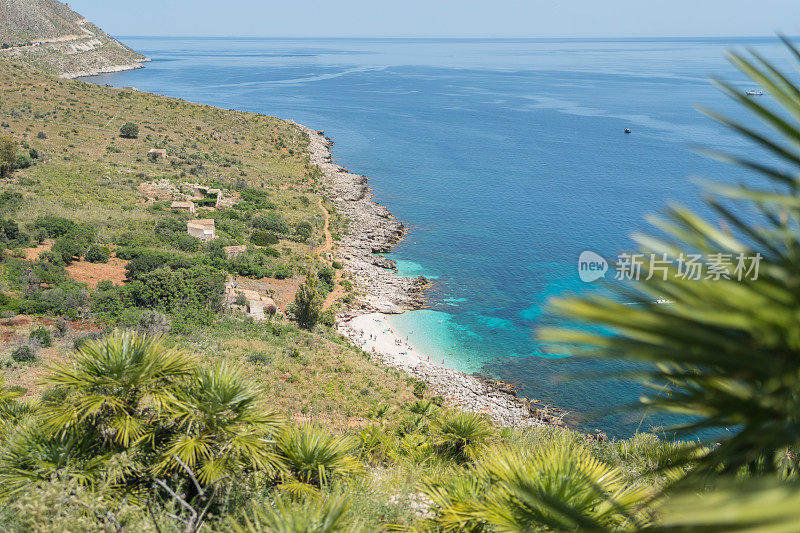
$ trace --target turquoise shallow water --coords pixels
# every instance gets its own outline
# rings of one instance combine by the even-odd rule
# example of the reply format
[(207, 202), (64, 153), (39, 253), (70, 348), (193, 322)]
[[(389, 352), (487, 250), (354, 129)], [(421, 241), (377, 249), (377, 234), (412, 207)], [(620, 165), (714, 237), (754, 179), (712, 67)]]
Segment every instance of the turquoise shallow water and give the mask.
[(600, 427), (617, 436), (671, 421), (622, 415), (601, 416), (594, 413), (635, 400), (641, 391), (636, 385), (617, 381), (596, 382), (569, 378), (575, 373), (626, 368), (623, 364), (554, 357), (534, 337), (535, 328), (550, 321), (543, 309), (550, 297), (598, 290), (578, 279), (575, 262), (584, 249), (612, 258), (631, 246), (630, 232), (644, 227), (643, 216), (661, 209), (671, 199), (701, 210), (697, 188), (688, 178), (696, 175), (719, 180), (748, 180), (746, 175), (693, 154), (686, 146), (701, 144), (738, 152), (747, 145), (699, 114), (693, 106), (705, 104), (740, 118), (741, 112), (707, 83), (708, 75), (722, 75), (745, 89), (751, 87), (723, 59), (726, 49), (753, 45), (769, 57), (783, 57), (772, 40), (362, 40), (178, 39), (127, 38), (127, 43), (154, 59), (142, 70), (94, 77), (92, 81), (147, 90), (224, 107), (261, 112), (295, 120), (325, 132), (335, 140), (334, 154), (340, 163), (370, 177), (376, 198), (410, 226), (408, 237), (392, 253), (402, 275), (424, 275), (434, 280), (430, 309), (391, 318), (395, 329), (411, 336), (417, 348), (457, 369), (483, 372), (522, 385), (524, 393), (570, 410), (575, 423), (587, 428)]

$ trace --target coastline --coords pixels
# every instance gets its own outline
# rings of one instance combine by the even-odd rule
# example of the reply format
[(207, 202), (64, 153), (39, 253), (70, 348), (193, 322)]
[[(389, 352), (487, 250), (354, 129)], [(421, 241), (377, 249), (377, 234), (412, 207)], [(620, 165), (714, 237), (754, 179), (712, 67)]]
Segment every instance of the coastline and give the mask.
[(321, 132), (292, 121), (287, 121), (308, 135), (310, 160), (324, 173), (326, 185), (325, 195), (334, 203), (338, 212), (350, 220), (349, 232), (341, 240), (337, 255), (358, 288), (364, 295), (361, 302), (343, 309), (336, 317), (339, 332), (381, 364), (403, 370), (411, 376), (426, 383), (433, 394), (443, 397), (448, 404), (464, 410), (486, 414), (493, 422), (503, 427), (532, 427), (563, 424), (563, 412), (527, 398), (519, 397), (511, 386), (498, 381), (464, 373), (429, 361), (429, 357), (414, 350), (413, 345), (397, 337), (386, 322), (386, 315), (424, 308), (426, 290), (431, 284), (426, 277), (402, 277), (397, 274), (395, 262), (378, 254), (388, 252), (405, 234), (404, 225), (393, 217), (386, 207), (374, 201), (365, 176), (354, 174), (333, 162), (330, 148), (334, 143)]
[(59, 74), (58, 77), (66, 79), (73, 79), (85, 77), (96, 76), (100, 74), (120, 72), (144, 68), (143, 63), (151, 60), (148, 58), (138, 62), (120, 65), (113, 65), (105, 67), (100, 67), (89, 71), (77, 72), (67, 72)]

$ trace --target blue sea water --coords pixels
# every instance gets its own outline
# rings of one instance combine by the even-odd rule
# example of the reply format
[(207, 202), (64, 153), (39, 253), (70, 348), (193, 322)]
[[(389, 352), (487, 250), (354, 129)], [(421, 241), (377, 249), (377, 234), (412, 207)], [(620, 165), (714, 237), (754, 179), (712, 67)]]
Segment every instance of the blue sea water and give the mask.
[(534, 337), (536, 328), (551, 321), (544, 309), (550, 297), (598, 290), (577, 278), (577, 255), (588, 249), (610, 258), (632, 247), (630, 232), (647, 227), (643, 218), (674, 200), (704, 212), (692, 175), (730, 182), (750, 179), (745, 173), (693, 154), (687, 147), (698, 144), (741, 153), (749, 145), (694, 110), (700, 104), (740, 118), (744, 113), (709, 84), (709, 75), (723, 76), (745, 90), (751, 86), (724, 59), (725, 50), (754, 46), (781, 64), (784, 56), (774, 39), (724, 40), (359, 40), (201, 39), (132, 37), (124, 41), (153, 59), (143, 70), (97, 76), (89, 81), (137, 88), (199, 102), (293, 119), (333, 137), (335, 158), (345, 166), (370, 177), (375, 197), (411, 228), (408, 237), (392, 252), (402, 275), (425, 275), (435, 281), (428, 309), (392, 317), (393, 326), (433, 359), (467, 372), (480, 371), (519, 384), (525, 394), (571, 411), (571, 421), (588, 430), (597, 426), (618, 437), (672, 421), (664, 418), (598, 413), (637, 400), (640, 386), (618, 380), (594, 381), (569, 377), (576, 373), (624, 369), (627, 365), (551, 355)]

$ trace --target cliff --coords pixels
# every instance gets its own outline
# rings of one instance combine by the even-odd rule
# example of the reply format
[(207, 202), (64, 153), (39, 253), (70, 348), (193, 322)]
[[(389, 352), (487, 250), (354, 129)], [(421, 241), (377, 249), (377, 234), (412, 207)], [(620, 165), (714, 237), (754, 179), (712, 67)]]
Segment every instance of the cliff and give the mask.
[(148, 59), (110, 36), (65, 5), (55, 0), (0, 0), (0, 57), (28, 63), (47, 72), (70, 78), (100, 73), (141, 68), (141, 63)]

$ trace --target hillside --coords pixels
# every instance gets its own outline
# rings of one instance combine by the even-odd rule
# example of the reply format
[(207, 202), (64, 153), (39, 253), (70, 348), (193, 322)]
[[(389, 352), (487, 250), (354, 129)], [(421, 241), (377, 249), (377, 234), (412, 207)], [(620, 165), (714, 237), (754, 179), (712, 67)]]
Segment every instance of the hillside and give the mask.
[(71, 77), (138, 68), (147, 59), (108, 35), (82, 16), (56, 0), (0, 0), (0, 57), (26, 62), (48, 72), (66, 77)]
[[(318, 192), (320, 175), (303, 152), (308, 138), (295, 126), (271, 117), (219, 109), (154, 95), (53, 78), (26, 66), (0, 61), (0, 137), (17, 141), (21, 167), (0, 182), (0, 219), (11, 219), (33, 237), (20, 254), (7, 254), (0, 266), (0, 289), (13, 299), (0, 303), (0, 311), (12, 316), (15, 312), (63, 316), (79, 331), (93, 331), (117, 325), (135, 326), (155, 306), (167, 315), (165, 328), (186, 339), (187, 345), (235, 356), (253, 375), (260, 375), (267, 359), (284, 369), (280, 376), (274, 374), (272, 406), (289, 415), (314, 411), (344, 422), (348, 416), (366, 416), (373, 405), (405, 388), (397, 378), (387, 379), (385, 371), (369, 364), (342, 340), (311, 336), (286, 323), (276, 338), (274, 322), (266, 328), (268, 343), (257, 328), (251, 335), (227, 313), (220, 322), (212, 317), (232, 303), (220, 294), (178, 311), (169, 296), (147, 303), (125, 292), (138, 277), (145, 288), (156, 280), (148, 277), (156, 265), (169, 264), (174, 274), (193, 276), (193, 283), (218, 283), (221, 291), (230, 291), (234, 281), (252, 299), (274, 300), (282, 316), (307, 271), (320, 270), (320, 287), (329, 293), (334, 271), (316, 256), (326, 247), (325, 220), (332, 207)], [(52, 260), (62, 241), (45, 220), (87, 228), (97, 245), (113, 250), (108, 262), (90, 262), (81, 254)], [(220, 191), (221, 201), (195, 197), (196, 214), (170, 208), (171, 202), (195, 195), (197, 187)], [(206, 243), (187, 234), (187, 222), (204, 219), (215, 221), (216, 240)], [(9, 351), (35, 323), (16, 324), (14, 319), (0, 326)], [(34, 387), (26, 365), (9, 367), (11, 383)], [(47, 280), (21, 280), (18, 275), (47, 262)], [(319, 369), (344, 368), (336, 383), (325, 383)], [(137, 138), (121, 137), (120, 126), (129, 122), (139, 127)], [(334, 235), (342, 231), (343, 221), (333, 213), (327, 225)], [(58, 348), (43, 351), (44, 360), (61, 357)], [(151, 149), (166, 149), (167, 158), (148, 156)], [(290, 346), (302, 345), (298, 359), (288, 356)], [(153, 260), (158, 262), (135, 271), (130, 265)], [(375, 383), (368, 393), (362, 395), (363, 383)], [(314, 367), (314, 372), (304, 372), (301, 360)]]

